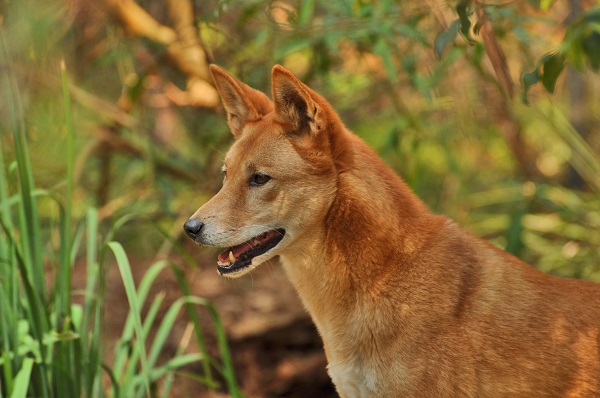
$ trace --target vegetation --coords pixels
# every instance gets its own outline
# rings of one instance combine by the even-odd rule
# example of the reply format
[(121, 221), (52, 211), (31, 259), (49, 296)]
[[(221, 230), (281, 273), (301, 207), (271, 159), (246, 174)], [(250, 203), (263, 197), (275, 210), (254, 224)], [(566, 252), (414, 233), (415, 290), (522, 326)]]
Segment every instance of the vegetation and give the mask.
[[(220, 160), (231, 140), (208, 70), (208, 61), (218, 63), (254, 87), (268, 92), (271, 65), (281, 62), (327, 98), (339, 110), (347, 126), (368, 141), (434, 211), (447, 214), (477, 234), (549, 273), (600, 281), (600, 78), (600, 8), (592, 2), (512, 1), (505, 2), (455, 1), (278, 1), (105, 0), (99, 1), (0, 0), (1, 69), (0, 129), (0, 396), (25, 397), (168, 396), (175, 376), (183, 374), (213, 388), (227, 388), (232, 395), (239, 395), (222, 325), (214, 307), (188, 288), (180, 267), (195, 265), (179, 244), (182, 222), (220, 187)], [(131, 308), (114, 355), (107, 356), (102, 332), (106, 298), (106, 274), (111, 265), (118, 266)], [(174, 319), (185, 311), (199, 354), (181, 350), (168, 358), (163, 353)], [(163, 295), (148, 296), (159, 272), (175, 272), (183, 296), (161, 311)], [(207, 308), (217, 332), (219, 360), (210, 357), (197, 313), (198, 306)], [(152, 263), (136, 288), (128, 257)], [(86, 267), (85, 292), (71, 289), (73, 268)], [(185, 374), (185, 365), (200, 362), (202, 375)], [(151, 261), (143, 254), (156, 251), (167, 260)]]
[[(134, 397), (147, 395), (168, 397), (175, 373), (189, 363), (202, 362), (204, 374), (192, 376), (214, 389), (220, 384), (212, 375), (214, 365), (204, 343), (201, 326), (196, 313), (196, 306), (206, 306), (212, 316), (223, 364), (215, 363), (233, 396), (239, 396), (225, 334), (217, 312), (210, 302), (193, 296), (178, 267), (166, 261), (157, 262), (150, 267), (136, 289), (128, 259), (121, 244), (112, 240), (117, 230), (132, 217), (122, 217), (114, 222), (103, 243), (98, 223), (98, 212), (92, 208), (88, 209), (75, 231), (71, 230), (74, 153), (69, 94), (64, 66), (61, 75), (64, 98), (67, 170), (65, 199), (59, 198), (52, 192), (35, 188), (18, 92), (12, 75), (5, 76), (3, 83), (9, 96), (7, 103), (11, 105), (12, 135), (16, 160), (8, 166), (0, 155), (1, 170), (8, 170), (8, 176), (0, 173), (0, 237), (0, 306), (0, 340), (2, 344), (0, 396), (21, 397), (29, 396), (52, 397)], [(106, 257), (108, 250), (112, 251), (122, 278), (130, 307), (121, 338), (116, 347), (113, 365), (106, 364), (102, 350), (102, 329), (106, 288)], [(161, 363), (159, 356), (164, 348), (175, 319), (186, 308), (191, 321), (189, 327), (201, 352), (193, 354), (183, 352), (184, 343), (174, 357)], [(161, 320), (156, 317), (165, 295), (159, 295), (148, 301), (148, 309), (142, 317), (142, 309), (148, 298), (149, 289), (159, 273), (170, 266), (175, 271), (185, 296), (171, 304)], [(82, 294), (71, 289), (71, 274), (80, 250), (84, 247), (87, 281), (81, 304), (73, 303), (76, 296)], [(155, 391), (158, 380), (162, 381), (160, 395)], [(150, 338), (151, 330), (156, 322), (156, 333)]]

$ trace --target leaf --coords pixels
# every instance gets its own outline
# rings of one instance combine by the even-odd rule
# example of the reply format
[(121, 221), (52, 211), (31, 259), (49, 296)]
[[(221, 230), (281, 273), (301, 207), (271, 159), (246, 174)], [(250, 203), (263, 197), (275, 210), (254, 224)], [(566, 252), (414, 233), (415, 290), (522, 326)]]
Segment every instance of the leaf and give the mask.
[(600, 23), (600, 7), (596, 7), (598, 8), (593, 8), (587, 11), (586, 12), (583, 18), (583, 20), (587, 23)]
[(585, 54), (584, 50), (580, 41), (575, 41), (569, 46), (567, 46), (566, 54), (569, 61), (574, 68), (580, 72), (582, 72), (584, 68), (585, 64)]
[(594, 31), (584, 39), (583, 44), (583, 49), (587, 55), (589, 59), (590, 67), (597, 73), (600, 69), (600, 32)]
[(14, 388), (11, 395), (11, 398), (24, 398), (27, 396), (27, 392), (29, 388), (30, 382), (31, 373), (33, 366), (34, 362), (32, 358), (24, 358), (23, 364), (21, 368), (17, 374), (14, 381)]
[(460, 24), (460, 19), (456, 19), (450, 26), (448, 30), (440, 32), (436, 37), (434, 41), (434, 50), (438, 58), (441, 59), (444, 51), (450, 42), (454, 41), (458, 33), (458, 28)]
[(541, 0), (539, 6), (539, 8), (543, 11), (548, 11), (553, 4), (554, 2), (554, 0)]
[(557, 53), (553, 53), (547, 55), (542, 58), (542, 64), (543, 70), (541, 74), (541, 79), (542, 83), (547, 91), (554, 94), (555, 86), (556, 82), (560, 74), (564, 68), (565, 62), (565, 56), (561, 54)]
[(475, 40), (471, 37), (470, 30), (472, 25), (470, 20), (468, 16), (469, 14), (469, 9), (470, 1), (462, 1), (456, 6), (456, 10), (459, 17), (460, 23), (460, 32), (469, 43), (475, 43)]
[(600, 69), (600, 6), (587, 11), (581, 19), (569, 26), (567, 30), (559, 51), (567, 55), (568, 60), (578, 71), (582, 71), (586, 63), (586, 57), (588, 58), (589, 64), (592, 70), (597, 71)]
[(528, 100), (527, 96), (529, 88), (538, 83), (540, 79), (539, 71), (539, 67), (530, 72), (522, 73), (521, 79), (523, 86), (523, 93), (522, 98), (524, 103), (528, 104)]

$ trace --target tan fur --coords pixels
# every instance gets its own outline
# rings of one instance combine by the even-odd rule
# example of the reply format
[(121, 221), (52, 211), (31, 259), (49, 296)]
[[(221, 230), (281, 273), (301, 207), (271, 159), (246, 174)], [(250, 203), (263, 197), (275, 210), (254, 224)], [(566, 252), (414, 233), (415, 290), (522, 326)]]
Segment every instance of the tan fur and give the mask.
[[(286, 228), (285, 238), (273, 249), (254, 259), (250, 269), (277, 255), (320, 332), (329, 363), (328, 370), (341, 397), (600, 397), (600, 286), (591, 283), (548, 276), (465, 231), (443, 216), (433, 215), (397, 175), (393, 173), (363, 141), (346, 129), (329, 103), (280, 66), (273, 67), (273, 104), (265, 95), (241, 83), (218, 67), (211, 67), (236, 140), (225, 158), (226, 176), (222, 190), (192, 216), (205, 224), (198, 243), (231, 247), (272, 228)], [(273, 178), (261, 187), (249, 187), (248, 180), (257, 170)]]

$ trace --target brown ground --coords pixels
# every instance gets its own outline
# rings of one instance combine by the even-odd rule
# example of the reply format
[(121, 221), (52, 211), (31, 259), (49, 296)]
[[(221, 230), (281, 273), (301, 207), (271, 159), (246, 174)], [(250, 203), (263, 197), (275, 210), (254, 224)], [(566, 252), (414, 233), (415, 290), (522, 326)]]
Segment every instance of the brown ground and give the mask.
[[(188, 251), (197, 255), (198, 269), (186, 269), (186, 277), (194, 295), (210, 299), (216, 306), (226, 329), (238, 381), (247, 397), (336, 397), (335, 391), (326, 372), (326, 363), (321, 341), (309, 317), (277, 261), (262, 265), (250, 275), (234, 280), (222, 278), (217, 273), (214, 252), (191, 245)], [(110, 354), (115, 341), (119, 338), (128, 309), (127, 301), (117, 268), (114, 264), (110, 269), (107, 293), (106, 334), (108, 353), (107, 364), (111, 362)], [(176, 382), (171, 397), (227, 397), (226, 392), (212, 392), (202, 385), (181, 376)], [(170, 271), (164, 271), (156, 282), (151, 295), (163, 292), (167, 294), (165, 302), (171, 302), (181, 296), (176, 280)], [(199, 310), (210, 351), (217, 355), (214, 331), (207, 311)], [(169, 351), (165, 355), (172, 354), (179, 346), (187, 321), (182, 317), (174, 326)], [(139, 280), (152, 261), (130, 259), (135, 278)], [(84, 284), (85, 267), (76, 267), (73, 277), (74, 288), (79, 290)], [(188, 368), (190, 372), (201, 373), (201, 367)], [(197, 350), (191, 342), (187, 351)]]

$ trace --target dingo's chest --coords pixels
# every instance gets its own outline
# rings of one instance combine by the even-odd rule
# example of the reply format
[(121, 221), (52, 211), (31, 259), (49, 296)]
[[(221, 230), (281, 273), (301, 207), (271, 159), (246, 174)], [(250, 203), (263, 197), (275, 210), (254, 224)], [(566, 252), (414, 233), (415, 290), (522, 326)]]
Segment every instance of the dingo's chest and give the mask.
[(331, 360), (328, 366), (328, 372), (339, 392), (341, 396), (349, 398), (357, 398), (374, 397), (378, 396), (377, 380), (377, 376), (374, 370), (367, 364), (359, 364), (357, 360), (350, 363), (338, 362)]

